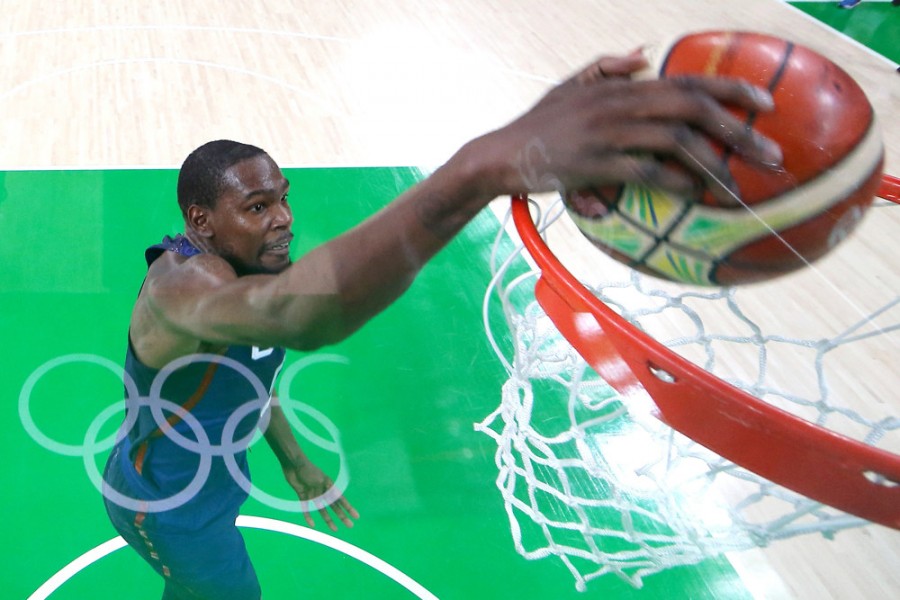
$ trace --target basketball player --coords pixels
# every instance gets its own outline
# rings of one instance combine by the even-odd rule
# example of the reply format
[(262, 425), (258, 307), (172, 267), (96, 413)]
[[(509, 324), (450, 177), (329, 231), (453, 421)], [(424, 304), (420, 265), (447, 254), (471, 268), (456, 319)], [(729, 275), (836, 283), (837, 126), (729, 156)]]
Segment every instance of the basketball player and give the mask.
[(712, 146), (718, 143), (761, 164), (778, 166), (781, 154), (776, 145), (743, 126), (724, 106), (731, 105), (753, 111), (768, 111), (773, 103), (767, 92), (731, 81), (695, 78), (663, 81), (633, 81), (627, 76), (648, 65), (641, 54), (603, 58), (548, 93), (536, 106), (512, 123), (467, 143), (443, 166), (364, 223), (292, 262), (289, 254), (293, 221), (288, 199), (290, 185), (273, 159), (257, 147), (229, 141), (213, 141), (191, 152), (180, 170), (177, 193), (184, 220), (184, 233), (147, 249), (148, 272), (131, 317), (126, 367), (146, 402), (132, 402), (126, 434), (108, 459), (104, 494), (111, 521), (124, 538), (165, 579), (164, 599), (258, 599), (261, 589), (234, 519), (247, 495), (246, 439), (259, 424), (300, 501), (311, 501), (328, 528), (337, 530), (334, 516), (348, 528), (359, 515), (327, 476), (306, 458), (275, 399), (263, 409), (258, 389), (270, 390), (287, 348), (310, 352), (346, 338), (398, 298), (423, 266), (493, 198), (514, 193), (550, 191), (587, 185), (638, 182), (680, 192), (703, 185), (724, 201), (733, 197), (730, 177)]

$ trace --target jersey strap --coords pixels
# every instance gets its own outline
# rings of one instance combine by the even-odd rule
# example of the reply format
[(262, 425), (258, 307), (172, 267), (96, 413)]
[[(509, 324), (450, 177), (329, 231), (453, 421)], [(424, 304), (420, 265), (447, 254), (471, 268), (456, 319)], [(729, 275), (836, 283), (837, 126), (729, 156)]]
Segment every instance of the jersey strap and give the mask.
[(188, 257), (194, 256), (203, 253), (195, 246), (182, 234), (177, 234), (175, 237), (167, 236), (158, 244), (151, 246), (145, 252), (145, 257), (148, 267), (160, 256), (167, 251), (171, 251), (183, 256)]

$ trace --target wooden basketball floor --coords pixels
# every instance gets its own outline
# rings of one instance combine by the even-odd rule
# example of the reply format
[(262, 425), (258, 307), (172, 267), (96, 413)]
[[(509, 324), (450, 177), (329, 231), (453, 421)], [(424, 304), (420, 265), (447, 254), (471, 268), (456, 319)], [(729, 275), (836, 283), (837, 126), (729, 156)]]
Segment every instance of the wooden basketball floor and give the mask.
[[(110, 408), (121, 399), (121, 366), (130, 308), (143, 276), (142, 248), (182, 229), (173, 193), (176, 170), (189, 150), (210, 139), (232, 138), (262, 146), (285, 168), (292, 183), (297, 255), (350, 227), (428, 172), (464, 142), (515, 117), (558, 80), (596, 55), (656, 47), (683, 32), (708, 28), (753, 29), (790, 37), (834, 58), (862, 83), (878, 113), (887, 150), (886, 169), (900, 174), (899, 10), (884, 2), (866, 2), (849, 12), (825, 3), (707, 0), (415, 2), (411, 0), (314, 2), (302, 0), (111, 2), (0, 1), (0, 328), (4, 344), (0, 382), (7, 427), (3, 440), (2, 597), (7, 598), (159, 598), (162, 582), (128, 549), (118, 548), (95, 485), (95, 465), (101, 465), (121, 415)], [(875, 524), (840, 533), (832, 541), (813, 534), (647, 577), (639, 589), (612, 575), (593, 580), (580, 593), (569, 570), (554, 557), (529, 561), (516, 553), (496, 483), (495, 441), (473, 428), (496, 408), (506, 373), (485, 340), (481, 304), (490, 275), (488, 253), (500, 226), (494, 212), (486, 211), (427, 268), (408, 294), (349, 341), (312, 356), (290, 353), (282, 396), (294, 400), (308, 447), (328, 472), (348, 478), (347, 496), (362, 514), (357, 526), (330, 536), (301, 527), (275, 461), (263, 443), (250, 449), (255, 484), (262, 493), (244, 505), (243, 529), (267, 599), (322, 598), (885, 598), (900, 595), (900, 533)], [(851, 262), (888, 295), (897, 295), (898, 216), (883, 209), (862, 228)], [(884, 419), (900, 414), (895, 338), (890, 338), (875, 379)], [(773, 286), (772, 314), (789, 301)]]

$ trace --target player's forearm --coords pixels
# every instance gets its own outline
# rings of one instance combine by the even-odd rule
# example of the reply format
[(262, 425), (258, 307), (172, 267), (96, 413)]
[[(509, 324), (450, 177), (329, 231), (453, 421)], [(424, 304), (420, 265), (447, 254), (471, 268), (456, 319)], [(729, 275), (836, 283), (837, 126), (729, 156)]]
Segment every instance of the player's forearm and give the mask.
[(280, 298), (286, 327), (296, 327), (295, 339), (286, 344), (303, 350), (339, 341), (357, 329), (399, 297), (408, 287), (422, 267), (448, 243), (506, 184), (501, 181), (506, 166), (486, 153), (486, 145), (481, 139), (465, 147), (429, 178), (415, 186), (385, 208), (350, 231), (301, 258), (283, 275), (276, 298)]
[(264, 432), (265, 439), (283, 468), (293, 467), (308, 461), (307, 457), (299, 445), (285, 416), (282, 408), (277, 404), (277, 399), (273, 399), (269, 412), (268, 423)]

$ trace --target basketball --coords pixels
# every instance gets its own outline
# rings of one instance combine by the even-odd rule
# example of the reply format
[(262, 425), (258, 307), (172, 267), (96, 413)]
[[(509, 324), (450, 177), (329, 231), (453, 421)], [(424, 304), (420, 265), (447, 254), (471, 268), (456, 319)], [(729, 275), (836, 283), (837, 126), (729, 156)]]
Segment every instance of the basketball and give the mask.
[(695, 33), (677, 39), (663, 55), (658, 76), (711, 75), (743, 79), (772, 93), (776, 109), (767, 113), (733, 112), (747, 124), (780, 144), (783, 154), (783, 169), (775, 170), (755, 166), (720, 148), (721, 161), (725, 161), (739, 190), (739, 206), (722, 206), (707, 192), (697, 197), (680, 197), (663, 191), (629, 184), (616, 188), (585, 189), (566, 194), (566, 209), (580, 230), (596, 246), (614, 258), (642, 272), (680, 282), (699, 285), (737, 285), (770, 279), (806, 266), (835, 248), (857, 225), (872, 202), (881, 181), (884, 151), (874, 112), (863, 90), (848, 73), (820, 54), (784, 39), (752, 32), (719, 31)]

